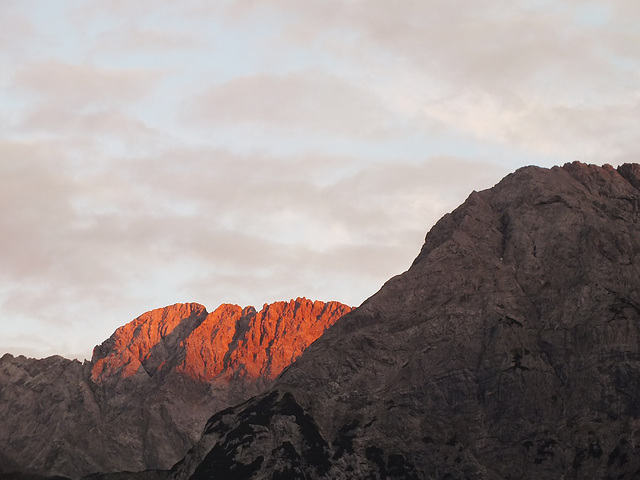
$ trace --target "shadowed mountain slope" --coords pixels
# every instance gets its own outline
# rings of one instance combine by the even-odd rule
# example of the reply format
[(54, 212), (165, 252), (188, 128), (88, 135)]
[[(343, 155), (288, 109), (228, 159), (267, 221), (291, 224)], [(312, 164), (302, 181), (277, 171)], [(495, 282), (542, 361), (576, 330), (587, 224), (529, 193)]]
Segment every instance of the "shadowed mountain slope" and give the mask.
[(238, 406), (219, 412), (208, 421), (203, 438), (172, 471), (172, 479), (281, 478), (439, 478), (460, 479), (639, 478), (640, 469), (640, 165), (624, 165), (617, 169), (575, 163), (549, 169), (530, 167), (520, 169), (489, 190), (472, 193), (462, 206), (442, 218), (427, 235), (423, 248), (408, 271), (388, 281), (380, 291), (330, 329), (278, 378), (274, 386), (267, 392)]

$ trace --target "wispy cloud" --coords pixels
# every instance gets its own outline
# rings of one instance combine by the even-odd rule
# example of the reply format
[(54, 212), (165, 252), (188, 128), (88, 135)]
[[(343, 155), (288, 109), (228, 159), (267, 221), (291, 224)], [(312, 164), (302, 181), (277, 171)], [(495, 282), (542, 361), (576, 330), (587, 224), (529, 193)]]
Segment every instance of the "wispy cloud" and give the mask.
[[(333, 49), (334, 54), (358, 65), (372, 78), (369, 89), (382, 88), (385, 79), (394, 78), (396, 86), (411, 77), (411, 83), (429, 86), (405, 93), (425, 121), (437, 120), (450, 129), (456, 129), (483, 139), (521, 145), (531, 150), (566, 155), (567, 137), (574, 145), (574, 154), (594, 157), (608, 154), (609, 144), (599, 149), (593, 140), (593, 129), (608, 129), (611, 118), (624, 136), (638, 128), (631, 114), (637, 95), (639, 30), (630, 19), (638, 17), (637, 7), (627, 1), (609, 5), (602, 2), (545, 2), (529, 3), (496, 1), (483, 3), (481, 8), (465, 8), (457, 2), (412, 2), (400, 8), (383, 1), (363, 2), (233, 2), (234, 15), (250, 15), (254, 9), (271, 7), (289, 12), (291, 20), (282, 36), (282, 42), (295, 42), (315, 49), (319, 43)], [(567, 117), (583, 118), (586, 112), (590, 124), (566, 125)]]
[(199, 301), (214, 309), (221, 301), (254, 304), (303, 295), (358, 304), (391, 276), (410, 266), (430, 225), (476, 190), (492, 186), (502, 175), (526, 163), (551, 164), (580, 159), (598, 163), (634, 160), (638, 151), (640, 35), (637, 1), (512, 2), (492, 0), (471, 9), (465, 2), (437, 1), (390, 3), (386, 1), (236, 0), (225, 2), (130, 2), (102, 0), (88, 4), (53, 0), (36, 8), (24, 2), (2, 2), (0, 10), (0, 248), (0, 292), (0, 325), (13, 340), (0, 348), (45, 354), (87, 352), (119, 325), (148, 309), (179, 301)]
[(73, 64), (57, 61), (46, 61), (25, 66), (16, 73), (14, 80), (14, 86), (27, 90), (48, 103), (62, 104), (70, 108), (83, 108), (89, 106), (107, 106), (124, 102), (135, 102), (152, 90), (158, 79), (159, 74), (141, 69), (117, 69), (105, 68), (84, 64)]
[(317, 132), (368, 138), (388, 136), (393, 128), (393, 115), (372, 92), (362, 85), (353, 85), (339, 78), (317, 71), (305, 71), (287, 75), (262, 74), (234, 79), (221, 85), (212, 86), (207, 92), (194, 98), (190, 110), (196, 119), (214, 125), (243, 123), (254, 124), (262, 128), (285, 128), (289, 130), (306, 129)]
[(156, 28), (141, 28), (131, 25), (123, 25), (103, 33), (97, 37), (94, 48), (99, 51), (114, 53), (126, 54), (133, 52), (148, 51), (152, 53), (157, 52), (166, 52), (170, 50), (179, 50), (197, 48), (201, 48), (205, 46), (201, 41), (186, 32), (174, 31), (167, 31)]

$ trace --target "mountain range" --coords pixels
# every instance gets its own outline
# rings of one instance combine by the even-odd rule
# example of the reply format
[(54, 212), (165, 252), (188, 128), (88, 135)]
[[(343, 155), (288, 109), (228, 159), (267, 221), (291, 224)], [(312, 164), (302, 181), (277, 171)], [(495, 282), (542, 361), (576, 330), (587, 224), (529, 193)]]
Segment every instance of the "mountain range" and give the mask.
[(174, 305), (148, 312), (116, 330), (112, 336), (94, 349), (92, 360), (82, 363), (57, 356), (39, 360), (6, 354), (0, 360), (0, 473), (17, 471), (75, 478), (98, 472), (137, 471), (148, 469), (167, 469), (180, 460), (199, 438), (205, 423), (212, 413), (240, 402), (266, 389), (277, 375), (326, 329), (352, 308), (336, 302), (327, 303), (300, 298), (291, 301), (266, 304), (260, 309), (224, 304), (209, 314), (203, 305), (192, 303)]
[[(242, 379), (261, 371), (261, 388), (245, 393), (246, 400), (212, 408), (199, 438), (174, 467), (131, 474), (93, 476), (102, 480), (147, 479), (199, 480), (212, 479), (574, 479), (640, 479), (640, 164), (597, 167), (576, 162), (553, 168), (524, 167), (509, 175), (491, 189), (472, 193), (462, 205), (434, 225), (409, 270), (393, 278), (358, 308), (346, 312), (281, 373), (268, 362), (236, 369)], [(83, 367), (94, 385), (114, 385), (120, 413), (130, 407), (126, 395), (116, 387), (140, 378), (184, 378), (186, 351), (174, 347), (188, 344), (181, 330), (160, 331), (163, 347), (132, 347), (138, 326), (130, 326), (122, 342), (113, 337), (96, 349), (92, 362)], [(194, 361), (193, 372), (219, 371), (215, 378), (237, 378), (216, 366), (235, 365), (232, 353), (242, 347), (228, 332), (231, 342), (204, 369)], [(176, 440), (165, 423), (142, 437), (142, 445), (131, 443), (130, 448), (157, 452)], [(31, 396), (43, 411), (54, 393), (45, 387)], [(8, 398), (3, 387), (0, 405), (7, 410), (21, 404), (18, 397)], [(172, 412), (169, 398), (157, 396), (156, 411)], [(4, 357), (0, 366), (3, 385), (12, 374)], [(187, 395), (190, 401), (207, 403), (207, 393)], [(77, 402), (88, 394), (79, 385), (72, 398)], [(72, 430), (92, 441), (83, 423)], [(124, 443), (130, 434), (126, 430), (114, 437)], [(75, 448), (81, 456), (93, 447)], [(245, 331), (246, 319), (234, 331)], [(62, 359), (46, 359), (52, 366)], [(152, 414), (153, 419), (174, 417)]]

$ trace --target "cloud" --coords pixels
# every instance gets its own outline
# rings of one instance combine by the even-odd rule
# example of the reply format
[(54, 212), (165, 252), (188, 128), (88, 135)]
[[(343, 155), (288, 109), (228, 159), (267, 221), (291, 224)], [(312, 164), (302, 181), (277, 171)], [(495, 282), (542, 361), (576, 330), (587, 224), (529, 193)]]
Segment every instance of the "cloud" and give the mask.
[(195, 98), (189, 108), (191, 115), (203, 122), (219, 125), (242, 123), (254, 124), (267, 129), (283, 127), (293, 131), (300, 129), (333, 134), (370, 138), (389, 135), (393, 129), (393, 113), (386, 110), (378, 98), (363, 85), (353, 85), (337, 77), (318, 71), (307, 71), (283, 75), (261, 74), (234, 79), (211, 88), (206, 92)]
[(115, 152), (126, 152), (130, 154), (157, 149), (170, 141), (171, 135), (148, 123), (148, 119), (140, 115), (140, 111), (148, 107), (148, 103), (160, 86), (163, 76), (161, 72), (145, 69), (123, 68), (106, 68), (88, 64), (78, 64), (55, 60), (29, 62), (16, 68), (11, 77), (11, 86), (7, 90), (13, 93), (12, 101), (16, 104), (13, 114), (5, 120), (14, 138), (38, 138), (44, 136), (55, 140), (59, 145), (64, 144), (65, 153), (74, 151), (78, 157), (83, 154), (92, 159), (93, 163)]
[(301, 295), (358, 304), (413, 260), (430, 225), (476, 190), (494, 185), (505, 173), (524, 163), (560, 163), (578, 158), (598, 163), (634, 160), (638, 150), (638, 2), (514, 2), (491, 0), (474, 9), (459, 1), (405, 2), (399, 5), (383, 1), (237, 0), (230, 2), (130, 2), (102, 0), (88, 6), (54, 4), (46, 14), (0, 4), (0, 60), (5, 68), (0, 151), (0, 247), (9, 254), (0, 260), (0, 311), (5, 323), (59, 327), (46, 330), (38, 344), (64, 344), (63, 332), (82, 332), (87, 346), (105, 339), (114, 328), (144, 311), (176, 301), (199, 301), (212, 308), (225, 301), (252, 305)]
[(2, 2), (0, 5), (0, 47), (3, 47), (5, 54), (9, 52), (24, 53), (25, 49), (21, 42), (16, 42), (16, 39), (31, 38), (37, 35), (35, 27), (28, 17), (20, 12), (16, 5), (9, 2)]
[(156, 28), (147, 28), (143, 29), (135, 26), (127, 25), (123, 25), (103, 33), (97, 37), (94, 48), (100, 51), (105, 51), (123, 53), (139, 52), (144, 50), (152, 52), (162, 52), (166, 54), (168, 50), (178, 50), (200, 48), (204, 46), (203, 42), (184, 32), (167, 31)]
[(149, 93), (156, 85), (160, 77), (158, 73), (142, 69), (117, 69), (105, 68), (82, 64), (75, 64), (54, 60), (29, 64), (18, 70), (13, 79), (14, 88), (29, 92), (49, 103), (60, 105), (75, 109), (91, 106), (108, 107), (125, 103), (133, 103), (138, 101)]
[[(596, 66), (609, 66), (610, 59), (592, 46), (602, 43), (602, 37), (590, 34), (602, 33), (601, 27), (585, 25), (575, 19), (580, 8), (563, 8), (543, 3), (538, 6), (530, 2), (510, 2), (498, 0), (483, 3), (481, 9), (462, 8), (463, 2), (428, 1), (407, 3), (401, 8), (383, 1), (359, 2), (284, 1), (276, 2), (234, 2), (236, 12), (239, 4), (249, 11), (257, 6), (273, 5), (282, 10), (291, 12), (290, 28), (283, 41), (317, 42), (326, 36), (335, 35), (352, 40), (342, 42), (344, 54), (357, 61), (378, 62), (403, 68), (419, 68), (427, 75), (437, 74), (440, 83), (454, 82), (453, 91), (461, 81), (468, 87), (494, 92), (542, 82), (541, 86), (547, 86), (544, 75), (553, 75), (553, 80), (560, 80), (564, 77), (587, 74), (593, 79), (595, 72), (590, 69)], [(298, 29), (295, 25), (304, 25), (304, 29)]]
[(44, 132), (61, 136), (84, 136), (88, 139), (101, 136), (110, 136), (132, 146), (138, 142), (146, 142), (157, 141), (161, 134), (136, 117), (127, 114), (119, 110), (112, 108), (96, 111), (86, 112), (70, 109), (66, 106), (51, 104), (36, 106), (26, 113), (22, 122), (22, 127), (27, 130)]
[(0, 226), (7, 234), (0, 239), (0, 248), (13, 253), (0, 261), (4, 295), (0, 301), (3, 315), (18, 319), (26, 312), (39, 323), (59, 327), (61, 331), (82, 330), (97, 343), (108, 327), (88, 327), (99, 319), (115, 327), (147, 309), (179, 301), (199, 301), (214, 309), (221, 302), (256, 304), (301, 295), (356, 304), (374, 292), (385, 279), (407, 267), (418, 251), (427, 228), (435, 219), (467, 196), (466, 185), (495, 182), (499, 174), (491, 164), (474, 164), (456, 158), (436, 158), (417, 164), (399, 162), (375, 165), (354, 158), (313, 155), (289, 158), (235, 154), (217, 149), (176, 149), (148, 157), (106, 158), (96, 164), (78, 164), (72, 143), (30, 142), (1, 142), (0, 185)]
[[(594, 130), (609, 130), (610, 123), (622, 126), (619, 136), (626, 138), (638, 128), (635, 121), (625, 127), (636, 98), (640, 39), (636, 21), (640, 14), (632, 1), (607, 4), (600, 2), (510, 2), (494, 0), (472, 9), (459, 2), (426, 1), (404, 3), (401, 8), (383, 1), (359, 2), (323, 2), (282, 0), (276, 2), (240, 1), (230, 4), (232, 19), (248, 18), (264, 9), (272, 9), (288, 20), (280, 36), (281, 45), (295, 43), (304, 48), (328, 51), (369, 79), (367, 90), (376, 93), (383, 108), (406, 115), (409, 122), (431, 131), (438, 122), (442, 128), (488, 141), (519, 147), (545, 155), (567, 156), (569, 144), (575, 158), (609, 156), (610, 148), (608, 141), (599, 146), (593, 135)], [(562, 125), (566, 118), (584, 119), (584, 114), (590, 115), (590, 126), (586, 128), (584, 120), (574, 127)], [(562, 111), (560, 119), (553, 116)]]

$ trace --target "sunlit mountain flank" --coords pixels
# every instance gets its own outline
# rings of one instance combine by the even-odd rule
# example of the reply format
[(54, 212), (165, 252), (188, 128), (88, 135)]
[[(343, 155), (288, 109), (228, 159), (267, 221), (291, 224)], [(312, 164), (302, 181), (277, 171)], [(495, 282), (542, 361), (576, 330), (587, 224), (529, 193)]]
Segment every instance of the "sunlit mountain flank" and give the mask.
[(0, 459), (0, 473), (17, 471), (64, 475), (74, 478), (92, 473), (168, 468), (178, 461), (199, 438), (207, 418), (214, 412), (238, 403), (266, 389), (280, 372), (289, 365), (317, 338), (352, 308), (336, 302), (327, 303), (299, 298), (291, 301), (265, 304), (259, 312), (255, 308), (224, 304), (209, 314), (200, 304), (177, 304), (148, 312), (116, 330), (113, 335), (95, 348), (92, 360), (82, 363), (57, 356), (39, 360), (6, 355), (0, 359)]

